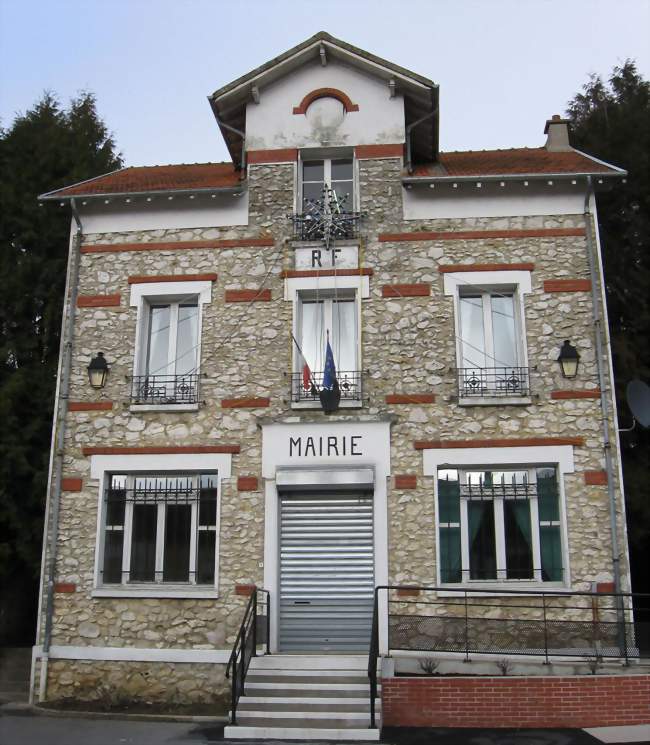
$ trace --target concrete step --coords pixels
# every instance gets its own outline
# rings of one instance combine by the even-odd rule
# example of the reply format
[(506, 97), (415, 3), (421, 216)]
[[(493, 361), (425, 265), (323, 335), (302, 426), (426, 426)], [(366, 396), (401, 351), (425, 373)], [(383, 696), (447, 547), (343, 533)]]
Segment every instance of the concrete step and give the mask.
[(255, 682), (245, 682), (245, 695), (283, 695), (287, 696), (296, 695), (351, 695), (357, 697), (362, 697), (369, 694), (369, 684), (342, 684), (321, 682), (317, 683), (290, 683), (282, 681), (278, 682), (261, 683)]
[(249, 670), (245, 680), (255, 683), (284, 683), (310, 684), (322, 682), (342, 685), (355, 684), (362, 684), (369, 685), (369, 680), (367, 676), (359, 675), (349, 671), (316, 671), (310, 675), (300, 673), (303, 671), (255, 670)]
[(319, 670), (350, 670), (367, 672), (368, 660), (368, 655), (292, 655), (274, 654), (257, 656), (251, 660), (251, 669), (283, 669), (291, 671), (304, 670), (314, 671)]
[(302, 713), (306, 718), (313, 712), (343, 712), (368, 714), (370, 709), (369, 698), (348, 698), (316, 697), (312, 698), (296, 697), (290, 700), (279, 700), (273, 697), (251, 697), (245, 696), (240, 699), (237, 709), (238, 712), (251, 711), (259, 712), (276, 711), (292, 711)]
[(363, 714), (324, 712), (317, 716), (306, 719), (298, 712), (238, 712), (237, 717), (238, 726), (301, 728), (307, 726), (311, 729), (332, 729), (369, 728), (369, 714)]
[(224, 739), (261, 739), (289, 740), (334, 741), (378, 741), (380, 736), (380, 729), (358, 728), (334, 728), (290, 727), (276, 726), (277, 722), (272, 726), (225, 726)]

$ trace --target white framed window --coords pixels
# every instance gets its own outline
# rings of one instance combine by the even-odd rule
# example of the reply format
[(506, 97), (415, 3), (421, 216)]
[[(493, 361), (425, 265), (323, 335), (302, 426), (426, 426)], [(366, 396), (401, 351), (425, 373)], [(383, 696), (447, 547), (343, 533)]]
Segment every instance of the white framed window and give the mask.
[(216, 575), (216, 549), (218, 510), (218, 474), (214, 472), (189, 474), (149, 473), (130, 474), (116, 473), (107, 474), (103, 503), (103, 531), (100, 585), (136, 586), (167, 585), (192, 585), (202, 587), (214, 587)]
[(336, 372), (336, 378), (341, 394), (341, 403), (345, 405), (358, 405), (362, 399), (360, 336), (360, 304), (357, 292), (353, 289), (335, 290), (303, 290), (296, 293), (294, 335), (297, 343), (294, 347), (294, 366), (292, 378), (292, 403), (319, 404), (318, 391), (323, 383), (328, 342), (332, 351)]
[(442, 583), (502, 583), (507, 582), (564, 583), (564, 569), (560, 512), (560, 498), (556, 468), (552, 466), (537, 466), (525, 468), (445, 468), (437, 470), (440, 579)]
[(211, 282), (168, 282), (132, 285), (130, 305), (138, 307), (138, 315), (135, 347), (134, 372), (131, 382), (131, 398), (132, 408), (140, 409), (159, 408), (190, 410), (198, 408), (200, 397), (200, 377), (202, 306), (211, 299)]
[(523, 295), (530, 290), (530, 272), (506, 271), (502, 272), (473, 272), (445, 275), (445, 293), (454, 297), (457, 373), (458, 396), (460, 404), (493, 403), (530, 403), (530, 371), (528, 366)]
[(355, 212), (354, 165), (352, 156), (315, 159), (306, 157), (300, 161), (300, 211), (304, 213), (309, 211), (310, 203), (322, 201), (326, 190), (330, 190), (341, 212)]

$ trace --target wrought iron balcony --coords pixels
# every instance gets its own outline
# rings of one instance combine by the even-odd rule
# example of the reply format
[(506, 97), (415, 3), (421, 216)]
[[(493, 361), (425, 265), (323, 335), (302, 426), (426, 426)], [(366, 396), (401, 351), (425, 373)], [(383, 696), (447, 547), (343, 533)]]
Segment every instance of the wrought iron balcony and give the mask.
[[(291, 374), (291, 399), (293, 403), (306, 402), (319, 402), (319, 394), (321, 389), (324, 372), (311, 372), (309, 388), (304, 388), (304, 381), (302, 372)], [(360, 402), (362, 398), (362, 371), (337, 371), (337, 379), (341, 395), (339, 400)]]
[(199, 373), (180, 375), (152, 375), (132, 376), (130, 398), (132, 404), (160, 405), (183, 404), (198, 404), (200, 394)]
[(475, 367), (473, 368), (457, 368), (457, 374), (458, 394), (460, 398), (525, 397), (530, 396), (530, 367), (497, 367), (483, 368)]
[(323, 241), (353, 239), (359, 236), (359, 227), (362, 215), (357, 212), (323, 213), (307, 212), (290, 215), (294, 228), (294, 239), (302, 241)]

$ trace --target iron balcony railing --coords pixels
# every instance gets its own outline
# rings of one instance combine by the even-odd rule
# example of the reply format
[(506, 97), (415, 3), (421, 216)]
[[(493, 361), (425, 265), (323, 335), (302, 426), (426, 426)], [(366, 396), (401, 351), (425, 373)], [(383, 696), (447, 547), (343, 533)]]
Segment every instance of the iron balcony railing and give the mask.
[(324, 212), (320, 214), (316, 212), (296, 213), (289, 216), (293, 223), (295, 240), (306, 241), (341, 240), (358, 238), (362, 213), (356, 212), (342, 212), (336, 213)]
[(263, 654), (269, 654), (271, 601), (269, 591), (255, 587), (250, 596), (226, 669), (225, 676), (231, 680), (231, 725), (237, 725), (237, 706), (240, 696), (244, 693), (246, 675), (252, 658), (258, 655), (258, 645), (266, 645)]
[[(311, 372), (307, 389), (305, 385), (305, 380), (302, 372), (291, 374), (291, 399), (293, 403), (306, 402), (318, 402), (323, 380), (324, 372)], [(340, 401), (360, 402), (362, 398), (362, 371), (337, 371), (337, 380), (340, 391)]]
[(180, 375), (144, 375), (134, 376), (130, 378), (131, 385), (130, 400), (132, 404), (164, 405), (171, 404), (198, 404), (200, 396), (200, 377), (198, 373), (189, 373)]
[(379, 657), (379, 613), (387, 615), (387, 651), (407, 650), (427, 652), (459, 653), (467, 660), (473, 655), (535, 655), (548, 663), (550, 657), (579, 658), (591, 664), (600, 664), (606, 657), (625, 661), (650, 661), (650, 594), (572, 592), (510, 589), (510, 583), (507, 590), (426, 586), (376, 586), (368, 666), (370, 689), (371, 727), (375, 727), (375, 700), (377, 696), (377, 665)]
[(457, 376), (458, 394), (460, 398), (519, 397), (525, 397), (530, 395), (530, 367), (473, 367), (471, 368), (456, 368)]

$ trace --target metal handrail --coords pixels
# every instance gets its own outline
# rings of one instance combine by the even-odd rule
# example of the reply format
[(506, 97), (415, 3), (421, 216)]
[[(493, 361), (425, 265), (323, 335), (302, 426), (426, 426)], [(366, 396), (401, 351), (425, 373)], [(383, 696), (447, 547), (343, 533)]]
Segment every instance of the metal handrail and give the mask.
[[(470, 654), (494, 654), (495, 650), (486, 643), (476, 645), (476, 639), (470, 640), (470, 625), (478, 620), (486, 629), (489, 621), (510, 624), (518, 620), (510, 618), (492, 618), (470, 615), (470, 608), (477, 607), (484, 611), (490, 608), (539, 611), (540, 618), (533, 622), (538, 624), (543, 645), (533, 651), (509, 648), (499, 652), (509, 654), (542, 656), (548, 664), (550, 656), (594, 657), (598, 658), (611, 657), (622, 660), (629, 665), (631, 655), (636, 659), (646, 658), (648, 651), (638, 642), (645, 629), (650, 640), (650, 593), (584, 592), (567, 592), (560, 588), (543, 590), (524, 590), (512, 588), (488, 588), (448, 586), (394, 585), (375, 586), (371, 635), (369, 647), (368, 672), (370, 691), (370, 728), (376, 728), (375, 703), (377, 696), (377, 667), (379, 659), (379, 592), (408, 591), (403, 597), (393, 600), (387, 597), (387, 602), (423, 606), (445, 605), (458, 607), (459, 615), (438, 616), (430, 614), (413, 618), (452, 619), (458, 621), (462, 644), (453, 649), (434, 645), (430, 648), (405, 646), (400, 648), (427, 651), (447, 651), (462, 653), (468, 661)], [(594, 608), (592, 619), (580, 622), (591, 628), (594, 646), (576, 650), (557, 649), (550, 646), (549, 634), (558, 626), (578, 622), (571, 618), (571, 611), (589, 611)], [(622, 624), (618, 621), (602, 621), (598, 614), (598, 602), (608, 598), (613, 600), (607, 610), (612, 613), (622, 606), (629, 619)], [(612, 648), (602, 649), (603, 630), (618, 642)], [(423, 600), (413, 594), (427, 591), (441, 594), (434, 600)], [(548, 616), (559, 611), (568, 612), (568, 618), (554, 620)], [(536, 605), (517, 605), (518, 598), (539, 601)], [(492, 604), (486, 604), (482, 599), (499, 595), (504, 598)], [(591, 605), (579, 605), (579, 598), (591, 599)], [(635, 616), (648, 614), (648, 621), (641, 621)], [(391, 643), (389, 638), (389, 649), (400, 649)], [(530, 624), (532, 619), (524, 619), (524, 624)]]
[(236, 726), (236, 712), (239, 699), (244, 689), (246, 675), (252, 658), (257, 656), (258, 636), (258, 620), (260, 616), (258, 610), (258, 593), (266, 593), (266, 599), (265, 643), (266, 649), (265, 654), (270, 654), (270, 613), (271, 603), (269, 591), (255, 587), (251, 593), (244, 614), (226, 669), (225, 677), (231, 680), (231, 723)]

